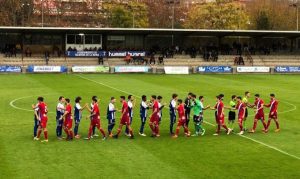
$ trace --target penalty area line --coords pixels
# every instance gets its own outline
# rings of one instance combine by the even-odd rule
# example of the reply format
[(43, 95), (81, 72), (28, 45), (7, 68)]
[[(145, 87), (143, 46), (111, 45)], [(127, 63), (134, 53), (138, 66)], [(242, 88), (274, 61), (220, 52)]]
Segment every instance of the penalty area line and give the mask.
[[(280, 153), (293, 158), (296, 159), (300, 160), (300, 157), (294, 155), (277, 148), (273, 146), (267, 144), (263, 142), (257, 140), (250, 137), (245, 136), (234, 133), (236, 135), (243, 138), (251, 141), (264, 146), (270, 149), (272, 149)], [(111, 86), (94, 80), (84, 77), (80, 75), (75, 75), (77, 76), (88, 81), (93, 82), (97, 84), (101, 85), (114, 90), (127, 94), (131, 94), (131, 93), (128, 92)], [(296, 106), (290, 103), (286, 102), (284, 102), (291, 105), (295, 108), (294, 109), (287, 111), (290, 112), (296, 110), (297, 108)], [(216, 125), (206, 121), (203, 121), (207, 124), (215, 127)], [(137, 98), (141, 98), (137, 95), (132, 94), (133, 95), (137, 97)], [(282, 113), (284, 113), (283, 111)]]

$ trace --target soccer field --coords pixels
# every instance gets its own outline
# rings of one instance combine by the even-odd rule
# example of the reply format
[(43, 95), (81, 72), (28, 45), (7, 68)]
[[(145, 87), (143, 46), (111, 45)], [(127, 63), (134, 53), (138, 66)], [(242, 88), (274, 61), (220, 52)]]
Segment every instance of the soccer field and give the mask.
[[(75, 75), (57, 74), (27, 74), (25, 75), (0, 75), (0, 90), (1, 102), (0, 125), (0, 178), (161, 178), (300, 178), (300, 124), (299, 120), (300, 98), (299, 89), (300, 83), (299, 76), (295, 75), (193, 75), (186, 76), (180, 75), (169, 76), (161, 75), (127, 74), (118, 75), (102, 74)], [(260, 93), (263, 100), (268, 103), (270, 93), (275, 93), (279, 101), (279, 118), (282, 130), (278, 133), (274, 133), (275, 123), (271, 123), (270, 131), (267, 135), (261, 132), (262, 126), (259, 121), (256, 133), (242, 136), (234, 134), (227, 136), (224, 131), (220, 136), (213, 136), (215, 129), (214, 111), (208, 109), (204, 115), (206, 134), (200, 137), (184, 137), (182, 129), (179, 138), (174, 139), (169, 136), (169, 118), (168, 109), (164, 107), (160, 138), (149, 138), (150, 129), (147, 124), (145, 128), (147, 137), (142, 137), (137, 134), (140, 124), (139, 109), (140, 97), (145, 94), (150, 100), (150, 94), (162, 95), (165, 103), (169, 103), (172, 93), (177, 93), (182, 100), (190, 92), (205, 96), (205, 105), (215, 105), (215, 96), (221, 93), (225, 94), (224, 102), (225, 106), (229, 105), (230, 97), (234, 94), (243, 96), (244, 91), (250, 91), (252, 94), (250, 102), (254, 102), (254, 93)], [(117, 108), (121, 107), (119, 96), (129, 94), (136, 96), (137, 105), (134, 111), (133, 128), (136, 139), (130, 140), (122, 134), (118, 139), (110, 139), (103, 141), (99, 138), (88, 141), (81, 139), (77, 139), (71, 142), (57, 140), (55, 133), (55, 109), (58, 97), (62, 95), (71, 99), (73, 107), (75, 97), (82, 96), (82, 104), (91, 102), (91, 96), (97, 95), (100, 100), (101, 121), (103, 128), (107, 129), (106, 110), (111, 96), (118, 98)], [(33, 112), (30, 105), (36, 103), (37, 96), (44, 96), (48, 107), (49, 113), (48, 117), (49, 143), (43, 143), (32, 140), (33, 122)], [(84, 111), (79, 130), (80, 136), (87, 137), (89, 121), (85, 119), (89, 112)], [(252, 127), (254, 111), (250, 109), (247, 127)], [(194, 133), (194, 128), (191, 123), (190, 130)], [(236, 122), (234, 130), (238, 131), (238, 126)], [(120, 114), (119, 112), (116, 119), (118, 124)], [(269, 110), (265, 109), (266, 117)]]

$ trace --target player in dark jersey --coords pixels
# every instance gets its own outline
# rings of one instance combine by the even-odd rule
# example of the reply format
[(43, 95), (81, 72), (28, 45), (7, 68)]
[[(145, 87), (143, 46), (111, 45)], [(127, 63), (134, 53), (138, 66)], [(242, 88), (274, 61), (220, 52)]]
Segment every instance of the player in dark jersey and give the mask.
[(188, 127), (190, 119), (191, 106), (191, 102), (192, 94), (194, 94), (190, 92), (186, 98), (184, 102), (185, 113), (186, 121), (186, 126)]
[(64, 105), (65, 101), (65, 98), (62, 96), (60, 96), (59, 99), (56, 109), (56, 135), (59, 140), (63, 139), (62, 138), (62, 134), (63, 122), (64, 122), (62, 118), (61, 117), (63, 116), (65, 109)]
[(141, 124), (139, 134), (140, 135), (145, 137), (147, 135), (144, 132), (144, 128), (147, 118), (147, 113), (149, 108), (149, 104), (147, 102), (147, 98), (144, 94), (142, 97), (142, 100), (140, 104), (140, 110)]
[(172, 97), (172, 99), (169, 104), (170, 116), (170, 134), (173, 135), (174, 135), (173, 128), (173, 127), (176, 122), (176, 105), (178, 96), (177, 94), (173, 94)]
[(113, 137), (113, 135), (112, 131), (115, 125), (115, 119), (116, 119), (115, 115), (117, 110), (116, 111), (115, 105), (114, 105), (116, 101), (115, 97), (111, 97), (110, 103), (109, 104), (107, 108), (107, 112), (108, 126), (108, 133), (109, 137)]
[(85, 104), (82, 108), (80, 104), (82, 99), (81, 97), (77, 97), (75, 100), (74, 113), (74, 120), (75, 124), (74, 131), (75, 138), (78, 139), (80, 138), (80, 134), (79, 136), (78, 131), (79, 126), (82, 116), (82, 111), (89, 106), (87, 105), (89, 104)]
[[(128, 98), (128, 103), (127, 101), (128, 107), (128, 109), (130, 121), (130, 125), (132, 124), (133, 116), (133, 112), (135, 105), (135, 98), (131, 95), (129, 95)], [(126, 125), (125, 135), (129, 137), (130, 137), (130, 134), (127, 126)]]

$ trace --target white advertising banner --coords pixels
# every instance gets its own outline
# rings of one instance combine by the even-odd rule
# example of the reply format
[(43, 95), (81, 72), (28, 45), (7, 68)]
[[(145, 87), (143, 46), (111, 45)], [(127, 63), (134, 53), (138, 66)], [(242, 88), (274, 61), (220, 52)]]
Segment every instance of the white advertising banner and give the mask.
[(34, 66), (33, 68), (33, 72), (62, 72), (62, 70), (61, 66)]
[(240, 73), (269, 73), (270, 71), (270, 67), (237, 67), (237, 72)]
[(165, 68), (164, 66), (165, 74), (189, 74), (189, 67), (185, 66), (175, 66), (177, 67), (173, 66), (172, 67), (170, 66), (166, 66)]
[(109, 67), (101, 66), (73, 66), (72, 68), (72, 72), (79, 73), (108, 73), (109, 71)]

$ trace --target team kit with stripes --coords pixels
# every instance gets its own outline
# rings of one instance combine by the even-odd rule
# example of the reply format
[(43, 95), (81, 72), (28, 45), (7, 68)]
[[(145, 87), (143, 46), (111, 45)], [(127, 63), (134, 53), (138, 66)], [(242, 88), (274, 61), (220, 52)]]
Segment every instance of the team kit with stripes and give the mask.
[[(147, 119), (149, 120), (149, 126), (151, 130), (151, 137), (160, 137), (160, 125), (162, 121), (162, 112), (164, 108), (169, 108), (170, 122), (169, 130), (171, 138), (178, 138), (181, 127), (186, 137), (204, 136), (205, 130), (203, 126), (205, 110), (215, 110), (216, 131), (213, 135), (218, 136), (221, 132), (221, 128), (225, 129), (227, 135), (232, 134), (236, 118), (238, 120), (239, 132), (236, 133), (241, 136), (247, 131), (250, 133), (254, 133), (256, 129), (259, 119), (263, 126), (262, 132), (267, 133), (272, 120), (274, 120), (276, 127), (275, 133), (280, 131), (277, 113), (278, 105), (278, 101), (275, 97), (275, 94), (270, 94), (270, 102), (266, 105), (259, 94), (255, 94), (255, 100), (254, 104), (249, 103), (250, 92), (246, 92), (244, 97), (233, 95), (228, 107), (223, 104), (224, 94), (216, 95), (216, 104), (213, 106), (204, 106), (204, 96), (197, 97), (194, 93), (189, 93), (185, 100), (179, 99), (177, 94), (173, 94), (168, 106), (162, 102), (162, 96), (152, 95), (149, 102), (144, 94), (141, 98), (140, 107), (140, 124), (139, 135), (144, 137), (148, 136), (144, 132)], [(133, 110), (136, 106), (136, 101), (133, 95), (129, 95), (126, 100), (126, 96), (120, 96), (120, 100), (122, 107), (119, 111), (115, 106), (117, 99), (112, 96), (107, 108), (106, 117), (108, 121), (107, 132), (102, 128), (101, 123), (99, 103), (97, 96), (93, 96), (91, 100), (91, 104), (86, 104), (81, 106), (82, 97), (76, 97), (73, 110), (70, 99), (60, 96), (56, 109), (56, 135), (58, 140), (65, 140), (70, 141), (81, 138), (79, 134), (79, 127), (82, 117), (82, 111), (86, 110), (91, 113), (85, 118), (90, 120), (90, 124), (87, 137), (83, 139), (89, 140), (98, 136), (95, 130), (99, 130), (102, 135), (102, 140), (106, 140), (108, 137), (117, 139), (119, 137), (123, 127), (125, 127), (125, 135), (134, 140), (134, 134), (131, 125), (133, 121)], [(39, 141), (43, 131), (44, 139), (40, 142), (48, 142), (47, 117), (48, 109), (43, 97), (37, 97), (37, 104), (33, 104), (32, 108), (34, 112), (34, 128), (33, 132), (34, 140)], [(252, 129), (246, 129), (246, 123), (248, 115), (248, 108), (254, 109), (255, 113)], [(119, 125), (114, 135), (113, 130), (116, 123), (116, 112), (121, 113)], [(270, 108), (267, 124), (265, 121), (264, 108)], [(194, 124), (194, 131), (192, 135), (189, 129), (190, 118)], [(228, 115), (228, 123), (225, 122), (225, 110), (229, 110)], [(65, 131), (66, 137), (62, 136)], [(175, 123), (177, 125), (174, 132)], [(74, 110), (74, 116), (72, 113)]]

